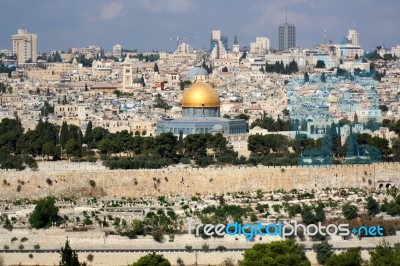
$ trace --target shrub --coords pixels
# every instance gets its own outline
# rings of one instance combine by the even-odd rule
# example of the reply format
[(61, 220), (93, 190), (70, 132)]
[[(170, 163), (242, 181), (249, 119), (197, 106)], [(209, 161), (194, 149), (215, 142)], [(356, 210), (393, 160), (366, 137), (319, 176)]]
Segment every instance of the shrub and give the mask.
[(183, 261), (180, 257), (178, 257), (177, 262), (178, 266), (184, 266), (185, 265)]
[(206, 243), (205, 242), (202, 246), (202, 250), (204, 251), (208, 251), (209, 249), (209, 245)]
[(152, 234), (154, 240), (158, 242), (162, 242), (164, 239), (164, 232), (161, 230), (156, 230), (158, 231), (154, 231)]
[(38, 244), (36, 244), (33, 246), (35, 250), (39, 250), (40, 249), (40, 245)]
[(87, 260), (91, 262), (93, 261), (94, 257), (94, 255), (90, 254), (87, 256)]
[(89, 180), (89, 183), (91, 187), (95, 187), (96, 186), (96, 182), (93, 180)]
[(160, 266), (171, 266), (171, 263), (162, 255), (160, 255), (153, 253), (140, 258), (137, 262), (133, 263), (132, 266), (151, 266), (155, 265)]
[(317, 244), (317, 243), (313, 245), (313, 249), (316, 253), (317, 255), (317, 259), (318, 263), (322, 265), (325, 264), (326, 260), (328, 260), (330, 256), (331, 257), (333, 253), (332, 249), (332, 245), (325, 241), (322, 242)]
[(219, 246), (217, 246), (215, 250), (218, 251), (225, 251), (226, 249), (226, 247), (221, 245)]
[(358, 215), (358, 208), (356, 206), (349, 204), (351, 203), (347, 203), (343, 205), (342, 210), (344, 217), (348, 220), (350, 220), (356, 218)]
[(10, 231), (13, 229), (13, 226), (8, 218), (9, 217), (5, 215), (5, 222), (4, 220), (3, 228), (4, 228)]
[(47, 177), (46, 182), (48, 185), (52, 185), (53, 183), (51, 179), (48, 178)]

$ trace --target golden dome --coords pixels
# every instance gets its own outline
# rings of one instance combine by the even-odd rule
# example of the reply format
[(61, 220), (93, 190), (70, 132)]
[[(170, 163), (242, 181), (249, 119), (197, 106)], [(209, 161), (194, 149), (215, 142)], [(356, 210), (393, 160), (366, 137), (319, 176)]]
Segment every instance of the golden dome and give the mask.
[(220, 107), (220, 103), (219, 96), (215, 90), (209, 85), (205, 83), (201, 82), (196, 82), (188, 89), (184, 92), (182, 102), (182, 108), (199, 107)]

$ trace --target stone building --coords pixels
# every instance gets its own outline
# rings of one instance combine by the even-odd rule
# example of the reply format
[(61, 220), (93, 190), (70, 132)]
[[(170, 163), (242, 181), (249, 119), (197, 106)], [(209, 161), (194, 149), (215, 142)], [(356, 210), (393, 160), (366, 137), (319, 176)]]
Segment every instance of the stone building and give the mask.
[(171, 132), (175, 135), (179, 135), (181, 131), (184, 136), (191, 134), (211, 133), (234, 134), (244, 134), (247, 132), (246, 121), (242, 119), (228, 119), (220, 117), (220, 102), (218, 93), (209, 85), (205, 82), (197, 81), (188, 89), (184, 92), (182, 102), (182, 117), (177, 119), (165, 118), (158, 121), (157, 126), (156, 133)]

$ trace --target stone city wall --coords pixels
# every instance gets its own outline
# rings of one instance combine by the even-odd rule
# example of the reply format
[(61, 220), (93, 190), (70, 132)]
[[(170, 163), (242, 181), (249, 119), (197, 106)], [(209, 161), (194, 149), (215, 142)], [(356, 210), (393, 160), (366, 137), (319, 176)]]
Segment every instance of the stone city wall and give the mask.
[(41, 198), (48, 195), (61, 196), (76, 196), (89, 197), (93, 196), (124, 197), (146, 197), (164, 195), (218, 194), (231, 192), (263, 190), (268, 191), (279, 189), (289, 190), (294, 189), (306, 189), (332, 187), (386, 187), (400, 184), (400, 163), (380, 163), (365, 165), (338, 165), (319, 167), (266, 167), (262, 166), (256, 167), (241, 166), (216, 168), (188, 168), (184, 169), (170, 168), (155, 170), (74, 170), (4, 171), (0, 171), (0, 197), (9, 199), (22, 198)]

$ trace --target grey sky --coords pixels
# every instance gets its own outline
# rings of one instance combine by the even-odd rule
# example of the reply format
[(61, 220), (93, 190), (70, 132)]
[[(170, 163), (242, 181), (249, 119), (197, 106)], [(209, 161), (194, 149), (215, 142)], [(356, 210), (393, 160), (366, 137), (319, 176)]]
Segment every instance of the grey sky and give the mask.
[(249, 0), (102, 0), (16, 0), (8, 1), (2, 0), (0, 4), (0, 48), (11, 48), (11, 42), (3, 41), (10, 38), (23, 25), (31, 32), (38, 34), (38, 51), (43, 52), (57, 49), (66, 51), (70, 47), (80, 47), (93, 44), (101, 45), (106, 51), (110, 51), (116, 42), (129, 49), (152, 50), (174, 50), (177, 44), (169, 40), (172, 36), (199, 37), (201, 38), (184, 40), (196, 48), (208, 47), (212, 29), (219, 29), (229, 37), (229, 46), (233, 41), (234, 35), (237, 35), (241, 46), (249, 45), (249, 42), (254, 41), (256, 36), (268, 36), (272, 41), (273, 48), (277, 48), (277, 29), (279, 24), (285, 22), (285, 8), (288, 7), (288, 22), (297, 25), (297, 47), (311, 47), (323, 41), (325, 23), (327, 26), (327, 35), (334, 43), (338, 42), (345, 36), (355, 20), (361, 43), (367, 49), (372, 49), (377, 45), (384, 45), (389, 48), (400, 43), (400, 34), (398, 33), (400, 1), (396, 0)]

